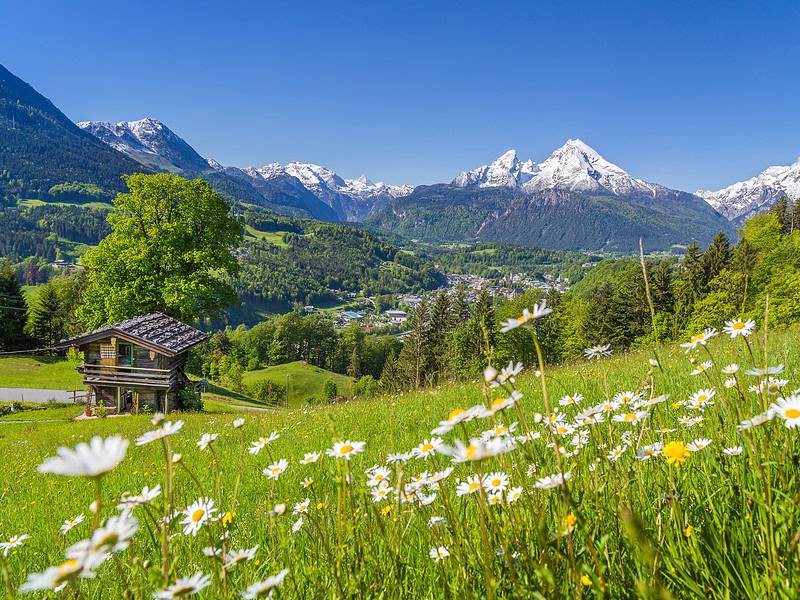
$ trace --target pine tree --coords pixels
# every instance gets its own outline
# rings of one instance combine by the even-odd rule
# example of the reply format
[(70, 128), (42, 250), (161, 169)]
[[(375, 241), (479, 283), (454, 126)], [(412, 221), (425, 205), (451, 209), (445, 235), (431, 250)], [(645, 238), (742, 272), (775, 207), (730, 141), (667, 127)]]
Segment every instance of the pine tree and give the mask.
[(417, 388), (421, 387), (425, 381), (428, 365), (428, 349), (426, 345), (428, 334), (427, 330), (429, 313), (427, 302), (423, 300), (419, 307), (413, 312), (409, 321), (410, 330), (404, 340), (403, 346), (398, 361), (398, 370), (404, 380), (410, 383), (412, 387)]
[(699, 246), (694, 241), (688, 248), (682, 263), (682, 272), (678, 281), (676, 297), (676, 325), (682, 331), (690, 319), (693, 312), (695, 303), (702, 298), (705, 292), (705, 271)]
[(431, 378), (435, 381), (440, 379), (444, 372), (447, 341), (452, 328), (452, 317), (450, 307), (450, 301), (446, 291), (442, 290), (438, 293), (430, 310), (430, 322), (427, 328), (427, 337), (426, 344), (428, 351), (428, 371)]
[(662, 313), (671, 314), (674, 310), (675, 303), (672, 276), (672, 267), (669, 260), (663, 260), (651, 271), (651, 291), (656, 313)]
[(800, 198), (794, 200), (788, 210), (787, 217), (788, 225), (788, 229), (787, 233), (791, 234), (792, 233), (797, 230), (800, 230)]
[(493, 354), (494, 349), (496, 346), (498, 331), (493, 302), (486, 288), (482, 288), (473, 307), (473, 312), (470, 319), (475, 323), (481, 337), (479, 345), (480, 351), (481, 362), (488, 364)]
[(40, 344), (48, 348), (54, 346), (63, 336), (63, 322), (61, 302), (54, 286), (46, 283), (40, 290), (34, 305), (30, 310), (26, 327), (26, 332)]
[(390, 392), (394, 392), (403, 388), (399, 383), (400, 376), (398, 368), (398, 361), (396, 353), (392, 351), (385, 360), (380, 376), (380, 383), (383, 389)]
[(757, 248), (748, 242), (746, 238), (742, 238), (734, 250), (732, 262), (733, 268), (744, 274), (744, 284), (742, 304), (740, 310), (744, 310), (747, 304), (750, 282), (752, 274), (758, 262), (759, 252)]
[(781, 196), (771, 209), (774, 214), (776, 214), (783, 228), (783, 233), (789, 233), (790, 228), (788, 200), (785, 196)]
[(0, 350), (12, 350), (24, 348), (28, 342), (25, 332), (26, 315), (27, 305), (23, 296), (14, 268), (10, 266), (0, 268)]
[(466, 322), (470, 316), (470, 311), (466, 296), (466, 290), (463, 284), (457, 287), (456, 292), (451, 303), (451, 320), (452, 318), (451, 328), (454, 328)]
[(704, 273), (704, 290), (708, 285), (721, 271), (729, 266), (731, 258), (731, 251), (729, 239), (724, 232), (719, 232), (715, 237), (702, 257), (702, 262)]

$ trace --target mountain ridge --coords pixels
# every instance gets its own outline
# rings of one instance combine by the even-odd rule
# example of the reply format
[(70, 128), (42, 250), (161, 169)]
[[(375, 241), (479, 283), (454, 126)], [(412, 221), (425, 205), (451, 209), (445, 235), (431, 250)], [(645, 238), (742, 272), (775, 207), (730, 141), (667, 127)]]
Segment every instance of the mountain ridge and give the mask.
[(780, 197), (784, 196), (793, 201), (800, 199), (800, 157), (793, 163), (786, 166), (770, 166), (757, 175), (748, 179), (737, 182), (715, 191), (698, 190), (694, 193), (702, 198), (727, 218), (736, 222), (741, 222), (751, 215), (765, 211), (775, 203)]

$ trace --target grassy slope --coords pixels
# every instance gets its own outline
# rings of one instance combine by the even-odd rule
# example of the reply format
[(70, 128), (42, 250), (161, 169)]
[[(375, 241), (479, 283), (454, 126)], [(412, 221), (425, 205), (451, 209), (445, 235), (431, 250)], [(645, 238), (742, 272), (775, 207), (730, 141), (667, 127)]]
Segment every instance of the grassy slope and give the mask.
[(243, 380), (247, 386), (261, 380), (267, 380), (281, 385), (286, 386), (288, 376), (289, 396), (290, 406), (302, 406), (308, 398), (321, 398), (325, 382), (330, 379), (335, 382), (340, 393), (349, 394), (352, 383), (352, 378), (301, 362), (298, 361), (269, 367), (259, 370), (245, 372)]
[[(604, 458), (608, 448), (594, 452), (606, 432), (606, 424), (594, 430), (600, 437), (583, 452), (598, 459), (596, 471), (588, 472), (584, 454), (568, 463), (573, 472), (571, 486), (579, 519), (575, 539), (576, 561), (581, 572), (591, 575), (591, 593), (600, 594), (597, 576), (603, 573), (612, 597), (629, 597), (639, 581), (641, 593), (654, 595), (651, 568), (638, 562), (619, 525), (618, 503), (631, 506), (644, 521), (658, 557), (658, 579), (673, 587), (679, 597), (702, 596), (706, 591), (732, 589), (733, 596), (762, 596), (767, 581), (760, 538), (763, 534), (763, 504), (754, 456), (734, 428), (739, 410), (750, 416), (758, 409), (754, 400), (741, 405), (720, 393), (704, 425), (671, 433), (667, 439), (691, 440), (705, 435), (715, 442), (672, 474), (680, 484), (683, 524), (672, 526), (672, 509), (662, 503), (668, 484), (664, 460), (633, 461), (629, 451), (623, 462), (613, 464)], [(387, 453), (414, 448), (450, 409), (481, 401), (479, 385), (457, 385), (363, 402), (247, 416), (243, 437), (248, 441), (276, 429), (282, 436), (270, 445), (270, 457), (290, 459), (289, 469), (275, 486), (260, 473), (271, 459), (263, 454), (240, 461), (235, 432), (226, 426), (231, 418), (188, 414), (184, 431), (170, 440), (210, 494), (215, 480), (208, 454), (199, 452), (194, 443), (202, 432), (221, 432), (216, 451), (223, 468), (223, 484), (229, 493), (238, 472), (243, 475), (233, 546), (261, 545), (261, 567), (249, 563), (237, 569), (237, 580), (250, 582), (290, 565), (294, 578), (286, 581), (292, 598), (335, 586), (335, 561), (326, 560), (316, 527), (335, 540), (337, 494), (331, 460), (303, 468), (296, 463), (305, 451), (321, 450), (344, 438), (367, 441), (366, 451), (351, 462), (358, 490), (363, 489), (363, 468), (384, 462)], [(10, 566), (16, 583), (23, 573), (57, 563), (65, 546), (86, 535), (86, 523), (63, 542), (53, 535), (61, 521), (83, 511), (93, 497), (91, 483), (35, 473), (35, 467), (59, 445), (115, 432), (132, 439), (151, 428), (145, 416), (82, 423), (11, 425), (0, 428), (0, 454), (14, 456), (0, 481), (0, 497), (15, 510), (0, 510), (0, 533), (31, 533), (30, 547), (11, 555)], [(390, 590), (388, 597), (440, 597), (443, 593), (442, 572), (427, 556), (428, 548), (441, 542), (456, 550), (449, 530), (431, 531), (425, 523), (431, 514), (442, 514), (439, 500), (429, 509), (383, 517), (362, 508), (353, 522), (361, 526), (359, 537), (346, 539), (345, 577), (366, 587), (349, 587), (350, 595), (374, 595), (379, 590)], [(494, 560), (502, 595), (510, 595), (512, 582), (518, 591), (538, 587), (546, 597), (571, 595), (566, 550), (548, 541), (561, 513), (559, 492), (535, 490), (524, 474), (528, 460), (519, 453), (484, 466), (509, 471), (514, 485), (525, 486), (523, 501), (501, 524), (525, 537), (507, 540), (521, 552), (520, 569), (506, 570), (502, 559)], [(649, 353), (634, 353), (590, 365), (585, 363), (547, 371), (552, 396), (580, 391), (588, 405), (604, 398), (601, 372), (607, 369), (610, 392), (638, 388), (647, 378)], [(451, 586), (471, 587), (474, 597), (484, 597), (479, 558), (482, 546), (474, 497), (456, 501), (460, 517), (452, 523), (465, 538), (467, 572), (458, 571), (459, 556), (452, 557), (444, 568)], [(154, 445), (130, 448), (125, 462), (104, 480), (109, 498), (162, 480), (161, 447)], [(667, 374), (656, 374), (656, 393), (668, 392), (679, 401), (708, 382), (692, 375), (683, 351), (673, 348), (658, 351)], [(317, 510), (318, 525), (306, 525), (299, 535), (288, 533), (294, 517), (269, 518), (269, 510), (277, 501), (291, 505), (309, 495), (299, 484), (308, 475), (315, 477), (314, 499), (327, 501), (329, 508)], [(770, 364), (785, 363), (789, 379), (800, 367), (800, 331), (771, 335)], [(773, 499), (779, 520), (779, 560), (787, 565), (796, 558), (787, 548), (797, 526), (790, 496), (780, 495)], [(797, 450), (798, 438), (776, 421), (755, 431), (774, 457)], [(180, 574), (210, 568), (198, 551), (207, 540), (178, 537), (175, 543)], [(543, 410), (539, 381), (523, 375), (519, 382), (527, 415)], [(720, 366), (732, 361), (749, 364), (743, 345), (715, 339), (713, 350)], [(654, 408), (654, 427), (669, 425), (688, 410), (663, 403)], [(532, 444), (539, 467), (537, 477), (556, 470), (543, 440)], [(178, 504), (183, 507), (198, 495), (186, 473), (178, 471)], [(776, 460), (774, 487), (797, 491), (797, 483)], [(447, 462), (439, 456), (428, 462), (408, 462), (409, 473), (442, 468)], [(745, 455), (734, 459), (723, 457), (720, 449), (733, 444), (746, 445)], [(98, 579), (120, 592), (112, 566), (104, 566)], [(157, 559), (144, 534), (140, 534), (135, 553)], [(445, 486), (448, 492), (473, 469), (462, 464)], [(682, 533), (684, 524), (691, 524), (696, 532), (690, 540)], [(777, 574), (778, 585), (787, 585), (788, 569)], [(349, 547), (367, 548), (357, 562)], [(651, 443), (658, 436), (648, 431), (642, 443)], [(614, 424), (615, 438), (628, 427)], [(508, 412), (501, 419), (518, 420)], [(395, 555), (406, 565), (400, 571)], [(595, 547), (601, 560), (592, 559)]]
[(268, 241), (277, 246), (284, 248), (288, 248), (288, 244), (284, 241), (283, 236), (285, 232), (277, 231), (271, 231), (267, 232), (259, 230), (249, 225), (245, 225), (245, 232), (246, 236)]
[(76, 363), (65, 361), (58, 357), (40, 356), (36, 357), (0, 357), (0, 387), (13, 387), (68, 390), (83, 389), (82, 376), (75, 371)]

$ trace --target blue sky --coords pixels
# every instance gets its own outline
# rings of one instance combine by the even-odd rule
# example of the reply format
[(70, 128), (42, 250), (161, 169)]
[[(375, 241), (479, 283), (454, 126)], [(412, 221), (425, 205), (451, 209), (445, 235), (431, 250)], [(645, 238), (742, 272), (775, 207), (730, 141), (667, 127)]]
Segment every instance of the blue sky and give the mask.
[(126, 120), (149, 116), (160, 119), (201, 152), (226, 164), (242, 166), (298, 160), (323, 164), (350, 178), (364, 173), (374, 180), (417, 184), (450, 180), (459, 170), (484, 164), (513, 146), (523, 158), (542, 160), (566, 139), (578, 136), (634, 175), (680, 189), (717, 188), (755, 174), (770, 164), (790, 164), (800, 153), (800, 3), (796, 2), (414, 2), (106, 2), (26, 1), (5, 5), (0, 23), (0, 63), (44, 93), (73, 120)]

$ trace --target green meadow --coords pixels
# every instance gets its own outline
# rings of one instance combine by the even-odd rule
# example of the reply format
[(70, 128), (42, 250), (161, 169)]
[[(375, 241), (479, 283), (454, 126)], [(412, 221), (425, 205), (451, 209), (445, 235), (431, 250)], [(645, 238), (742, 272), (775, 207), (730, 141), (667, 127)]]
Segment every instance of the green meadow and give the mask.
[[(0, 543), (20, 533), (31, 537), (7, 555), (8, 588), (15, 591), (29, 574), (63, 563), (65, 550), (91, 533), (90, 507), (98, 489), (102, 500), (98, 523), (117, 513), (115, 507), (122, 494), (161, 484), (160, 496), (132, 509), (139, 531), (89, 578), (64, 577), (69, 598), (147, 598), (181, 578), (200, 572), (212, 578), (198, 598), (231, 597), (287, 567), (290, 572), (272, 597), (477, 598), (643, 597), (648, 598), (794, 598), (800, 589), (799, 430), (787, 428), (783, 415), (740, 431), (736, 426), (782, 398), (792, 399), (793, 377), (800, 365), (800, 331), (771, 333), (765, 350), (763, 333), (730, 341), (723, 333), (688, 354), (675, 345), (550, 369), (525, 371), (515, 383), (489, 389), (478, 381), (366, 401), (241, 415), (245, 426), (233, 428), (234, 414), (174, 414), (167, 420), (185, 422), (178, 433), (138, 447), (132, 441), (155, 428), (144, 415), (77, 422), (0, 424), (0, 452), (15, 459), (4, 464), (0, 492)], [(114, 435), (131, 440), (125, 459), (96, 485), (84, 478), (37, 473), (37, 467), (60, 446), (71, 447), (94, 436)], [(446, 446), (458, 439), (508, 439), (509, 431), (523, 441), (495, 455), (454, 464), (442, 452), (427, 453), (432, 430), (454, 410), (509, 397), (512, 386), (523, 394), (522, 400), (491, 415), (462, 422), (441, 436)], [(591, 425), (574, 425), (576, 415), (591, 405), (611, 401), (618, 392), (635, 392), (645, 404), (635, 423), (606, 417)], [(183, 532), (197, 509), (182, 513), (163, 530), (160, 519), (173, 507), (180, 512), (205, 497), (225, 520), (208, 519), (194, 536)], [(348, 460), (326, 456), (325, 451), (346, 440), (366, 444)], [(202, 550), (212, 546), (228, 557), (257, 546), (253, 557), (225, 567), (219, 557), (207, 557)], [(747, 391), (767, 378), (745, 374), (745, 369), (784, 366), (764, 391)], [(372, 466), (385, 466), (386, 498), (374, 501), (376, 472)], [(279, 436), (253, 455), (246, 448), (272, 431)], [(81, 513), (86, 520), (62, 536), (58, 527)], [(712, 399), (699, 410), (688, 401), (699, 389)], [(220, 434), (205, 451), (196, 444), (204, 432)], [(416, 449), (418, 455), (403, 462), (390, 462), (391, 455)], [(307, 452), (323, 452), (317, 463), (299, 464)], [(685, 448), (675, 454), (675, 445), (652, 453), (655, 444), (677, 442)], [(475, 492), (458, 494), (475, 477), (482, 483)], [(178, 452), (183, 456), (169, 471), (164, 458)], [(548, 423), (575, 426), (565, 437)], [(634, 413), (632, 406), (618, 405), (612, 415)], [(262, 473), (281, 469), (281, 458), (288, 464), (274, 480)], [(730, 377), (721, 370), (733, 362), (741, 368)], [(291, 513), (307, 498), (307, 512)], [(566, 484), (556, 485), (561, 473), (569, 473)], [(713, 365), (693, 376), (703, 361)]]

